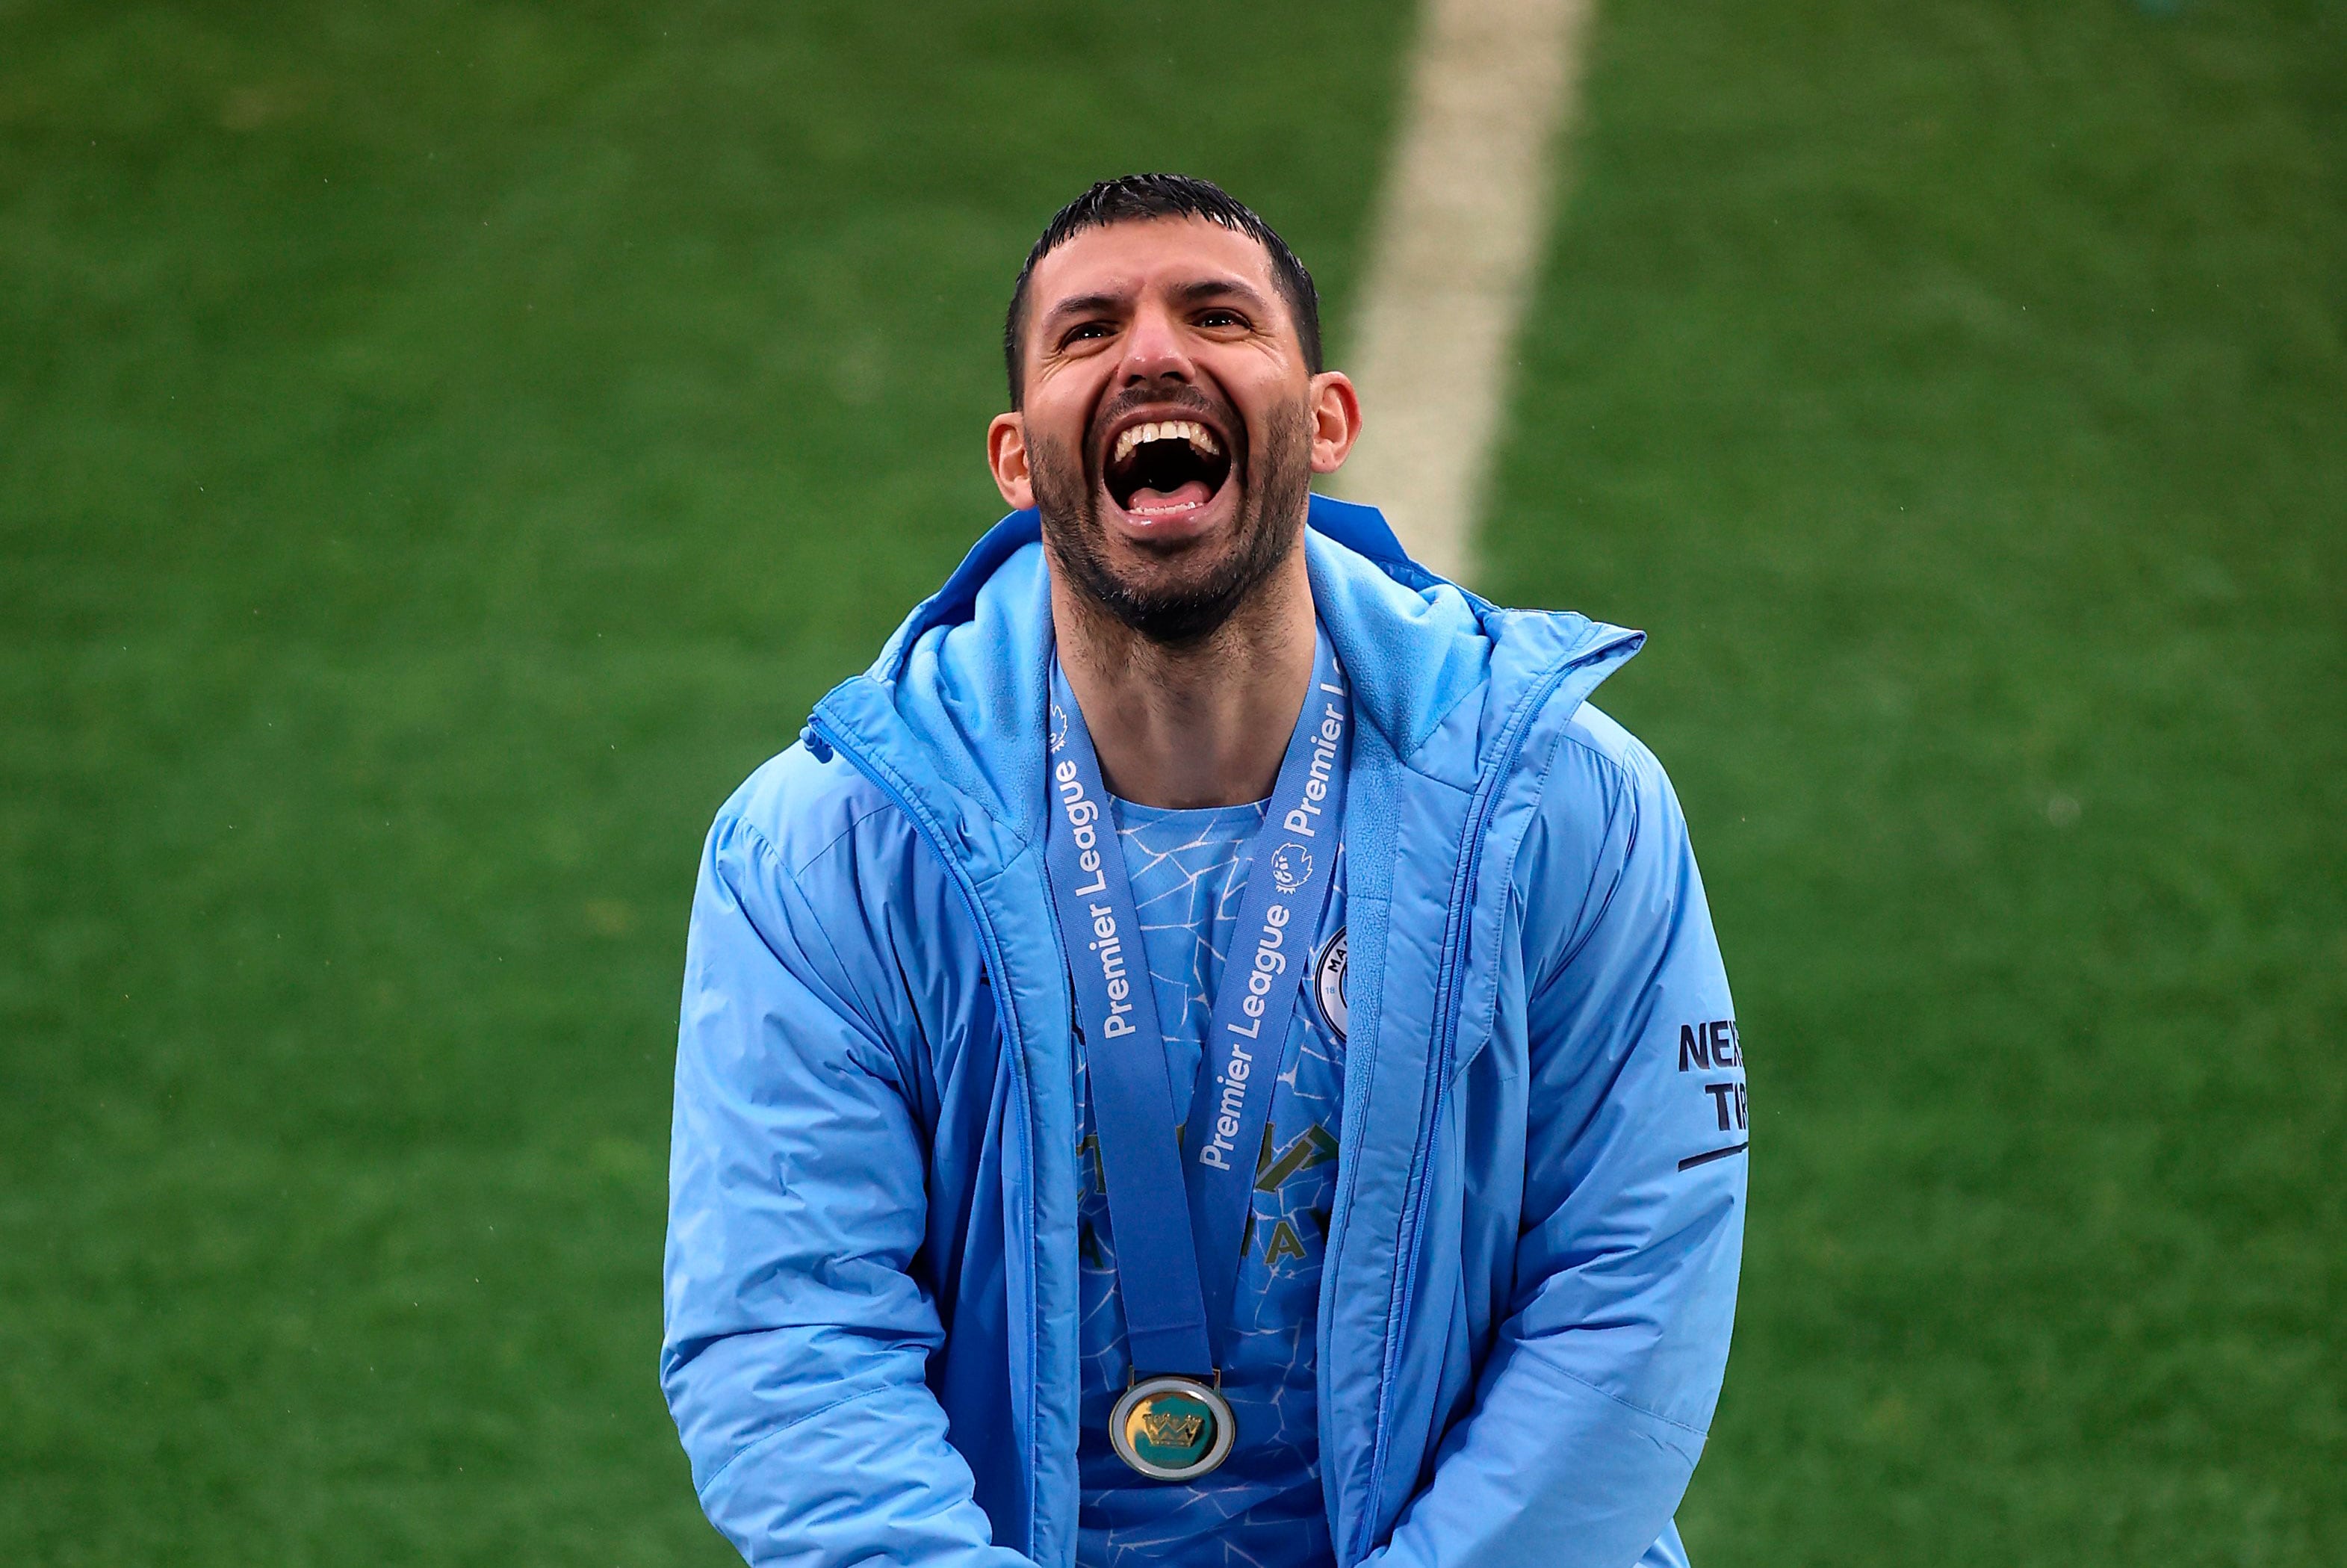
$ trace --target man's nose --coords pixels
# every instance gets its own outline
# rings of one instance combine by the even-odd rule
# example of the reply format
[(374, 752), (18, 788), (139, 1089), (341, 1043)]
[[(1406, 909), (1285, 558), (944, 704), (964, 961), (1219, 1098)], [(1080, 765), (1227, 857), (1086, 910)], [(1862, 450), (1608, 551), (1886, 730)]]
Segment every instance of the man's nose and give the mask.
[(1194, 381), (1194, 371), (1176, 321), (1163, 308), (1145, 308), (1137, 314), (1126, 340), (1124, 355), (1119, 368), (1120, 382), (1128, 386), (1147, 381), (1170, 378), (1186, 382)]

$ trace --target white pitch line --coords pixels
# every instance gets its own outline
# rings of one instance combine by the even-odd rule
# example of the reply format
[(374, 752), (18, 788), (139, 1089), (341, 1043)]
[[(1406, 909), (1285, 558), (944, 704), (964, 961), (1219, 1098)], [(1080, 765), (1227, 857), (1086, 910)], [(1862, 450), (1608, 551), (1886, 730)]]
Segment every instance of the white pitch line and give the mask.
[(1594, 0), (1427, 0), (1398, 142), (1381, 207), (1349, 367), (1366, 408), (1364, 436), (1334, 487), (1345, 497), (1379, 506), (1412, 555), (1437, 572), (1463, 581), (1473, 565), (1471, 539), (1508, 385), (1512, 346), (1546, 237), (1554, 187), (1552, 152), (1572, 116)]

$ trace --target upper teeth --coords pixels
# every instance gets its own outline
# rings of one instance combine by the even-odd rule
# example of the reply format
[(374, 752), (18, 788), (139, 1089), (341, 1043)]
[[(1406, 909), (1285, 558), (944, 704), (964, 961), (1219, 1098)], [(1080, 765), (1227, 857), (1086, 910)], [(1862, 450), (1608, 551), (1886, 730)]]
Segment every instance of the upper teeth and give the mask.
[(1185, 439), (1198, 453), (1210, 456), (1219, 454), (1219, 446), (1211, 432), (1194, 423), (1183, 420), (1144, 424), (1128, 428), (1118, 436), (1112, 461), (1122, 461), (1142, 444), (1162, 440)]

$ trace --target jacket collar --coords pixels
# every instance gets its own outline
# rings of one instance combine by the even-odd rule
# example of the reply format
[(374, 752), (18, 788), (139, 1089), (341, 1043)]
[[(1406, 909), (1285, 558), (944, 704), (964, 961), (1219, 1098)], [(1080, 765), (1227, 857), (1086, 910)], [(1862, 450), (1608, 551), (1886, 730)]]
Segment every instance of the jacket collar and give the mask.
[[(1046, 802), (1041, 746), (1051, 645), (1048, 580), (1037, 513), (1012, 512), (980, 538), (945, 585), (911, 612), (866, 673), (846, 682), (818, 705), (817, 714), (925, 804), (973, 852), (990, 846), (995, 865), (1005, 863), (1039, 835)], [(1464, 786), (1472, 784), (1487, 742), (1522, 689), (1560, 664), (1586, 665), (1585, 692), (1637, 651), (1645, 635), (1569, 613), (1505, 610), (1431, 573), (1409, 558), (1375, 508), (1312, 496), (1305, 546), (1317, 610), (1351, 678), (1357, 713), (1407, 766)], [(1429, 744), (1452, 711), (1479, 693), (1486, 698), (1474, 747)]]

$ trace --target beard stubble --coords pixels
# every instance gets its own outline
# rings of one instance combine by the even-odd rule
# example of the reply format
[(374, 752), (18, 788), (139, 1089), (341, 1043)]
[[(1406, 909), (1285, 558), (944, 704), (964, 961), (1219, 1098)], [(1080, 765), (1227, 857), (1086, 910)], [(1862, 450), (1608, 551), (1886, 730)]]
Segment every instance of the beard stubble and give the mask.
[[(1081, 456), (1071, 465), (1046, 445), (1030, 447), (1031, 479), (1044, 537), (1052, 559), (1087, 599), (1152, 643), (1174, 647), (1194, 645), (1213, 635), (1282, 566), (1297, 543), (1309, 488), (1310, 422), (1301, 404), (1276, 408), (1266, 420), (1266, 440), (1249, 455), (1249, 473), (1235, 468), (1225, 483), (1244, 483), (1233, 538), (1215, 559), (1193, 579), (1156, 582), (1119, 573), (1107, 558), (1105, 524), (1100, 515), (1101, 486)], [(1193, 390), (1170, 400), (1211, 406)], [(1087, 431), (1087, 449), (1099, 446)]]

